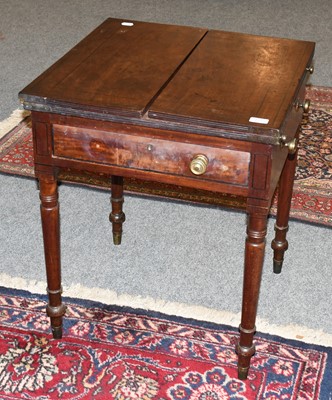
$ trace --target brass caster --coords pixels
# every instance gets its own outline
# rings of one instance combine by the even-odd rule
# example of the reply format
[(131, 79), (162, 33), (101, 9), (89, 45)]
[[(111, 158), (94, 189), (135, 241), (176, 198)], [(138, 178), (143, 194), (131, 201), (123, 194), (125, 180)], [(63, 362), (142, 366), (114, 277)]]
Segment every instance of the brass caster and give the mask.
[(54, 339), (61, 339), (62, 337), (62, 326), (58, 326), (60, 327), (52, 327), (52, 334)]
[(284, 260), (279, 261), (274, 259), (273, 262), (273, 272), (276, 274), (280, 274), (282, 269), (283, 261)]
[(122, 234), (120, 233), (113, 233), (113, 244), (115, 245), (119, 245), (121, 244)]
[(248, 375), (249, 367), (248, 368), (244, 368), (238, 367), (238, 379), (242, 380), (246, 380)]

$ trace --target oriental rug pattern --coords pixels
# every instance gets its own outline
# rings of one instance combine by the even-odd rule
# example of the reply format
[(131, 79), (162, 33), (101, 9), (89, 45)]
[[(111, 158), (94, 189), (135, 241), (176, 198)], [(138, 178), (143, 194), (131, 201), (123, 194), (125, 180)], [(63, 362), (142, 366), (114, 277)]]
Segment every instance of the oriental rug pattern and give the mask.
[[(310, 99), (312, 104), (309, 113), (303, 116), (301, 127), (299, 153), (291, 210), (291, 217), (300, 220), (324, 225), (332, 227), (332, 88), (308, 87), (306, 97)], [(171, 185), (125, 178), (125, 188), (127, 192), (153, 196), (169, 197), (174, 199), (236, 208), (245, 208), (244, 199), (234, 196), (230, 196)], [(28, 117), (0, 141), (0, 172), (34, 177), (30, 119)], [(72, 174), (70, 170), (61, 172), (60, 180), (107, 189), (110, 187), (109, 177), (102, 174), (83, 173), (79, 176)], [(275, 195), (270, 214), (275, 215), (277, 200)]]
[(49, 322), (45, 312), (45, 297), (27, 292), (0, 288), (0, 399), (104, 399), (127, 400), (135, 399), (150, 400), (212, 400), (231, 399), (242, 400), (267, 399), (271, 400), (302, 399), (310, 400), (328, 399), (332, 389), (331, 349), (264, 335), (256, 335), (256, 352), (247, 381), (237, 380), (236, 356), (233, 348), (238, 339), (238, 331), (229, 327), (168, 316), (146, 311), (120, 308), (81, 300), (67, 299), (68, 310), (65, 319), (63, 340), (53, 340), (49, 333)]

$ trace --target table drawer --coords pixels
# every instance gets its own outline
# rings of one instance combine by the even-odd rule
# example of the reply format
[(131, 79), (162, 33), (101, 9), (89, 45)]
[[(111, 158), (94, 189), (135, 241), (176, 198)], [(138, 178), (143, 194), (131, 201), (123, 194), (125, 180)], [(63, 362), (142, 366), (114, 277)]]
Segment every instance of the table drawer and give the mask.
[(200, 179), (217, 181), (244, 186), (248, 184), (250, 153), (242, 151), (167, 140), (116, 132), (111, 132), (58, 125), (53, 125), (53, 150), (54, 156), (63, 158), (87, 161), (135, 169), (189, 177), (196, 177)]

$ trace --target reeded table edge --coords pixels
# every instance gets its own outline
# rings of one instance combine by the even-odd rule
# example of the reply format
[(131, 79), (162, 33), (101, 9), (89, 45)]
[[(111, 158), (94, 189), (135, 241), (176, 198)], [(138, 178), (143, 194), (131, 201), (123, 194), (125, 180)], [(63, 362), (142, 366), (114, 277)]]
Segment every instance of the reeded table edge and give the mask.
[(84, 107), (69, 103), (58, 103), (43, 97), (27, 95), (21, 92), (19, 97), (24, 109), (31, 111), (43, 112), (67, 116), (86, 118), (105, 121), (123, 123), (160, 129), (190, 133), (222, 138), (274, 145), (280, 145), (282, 133), (279, 129), (262, 127), (253, 125), (240, 125), (228, 123), (213, 125), (213, 121), (206, 121), (202, 120), (175, 122), (177, 121), (167, 121), (148, 117), (147, 112), (144, 114), (128, 109), (126, 113), (123, 109), (114, 109), (88, 106)]

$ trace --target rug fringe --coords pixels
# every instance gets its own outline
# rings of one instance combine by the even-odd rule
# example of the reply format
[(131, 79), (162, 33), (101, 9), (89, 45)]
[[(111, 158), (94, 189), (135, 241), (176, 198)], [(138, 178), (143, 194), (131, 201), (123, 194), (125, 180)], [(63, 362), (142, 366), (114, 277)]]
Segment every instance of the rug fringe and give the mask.
[(30, 112), (22, 109), (15, 109), (10, 116), (2, 121), (0, 121), (0, 140), (6, 134), (14, 128), (24, 119), (30, 114)]
[[(119, 294), (111, 290), (99, 288), (89, 288), (79, 284), (75, 284), (68, 287), (64, 287), (64, 296), (95, 301), (107, 304), (127, 307), (144, 309), (159, 312), (170, 315), (174, 315), (186, 318), (190, 318), (203, 321), (228, 325), (235, 327), (239, 325), (240, 319), (240, 313), (234, 313), (212, 309), (206, 307), (166, 301), (161, 299), (155, 299), (150, 297), (134, 296), (126, 294)], [(332, 347), (332, 335), (321, 330), (316, 330), (302, 326), (296, 325), (288, 325), (282, 326), (271, 324), (265, 319), (257, 317), (257, 325), (259, 332), (280, 336), (287, 339), (302, 341), (306, 343)], [(46, 294), (46, 283), (32, 280), (28, 280), (18, 277), (12, 277), (4, 273), (0, 273), (0, 282), (8, 288), (12, 288), (22, 290), (27, 290), (33, 293)]]

